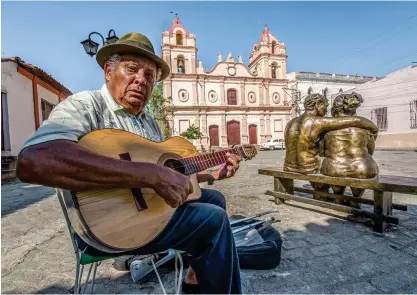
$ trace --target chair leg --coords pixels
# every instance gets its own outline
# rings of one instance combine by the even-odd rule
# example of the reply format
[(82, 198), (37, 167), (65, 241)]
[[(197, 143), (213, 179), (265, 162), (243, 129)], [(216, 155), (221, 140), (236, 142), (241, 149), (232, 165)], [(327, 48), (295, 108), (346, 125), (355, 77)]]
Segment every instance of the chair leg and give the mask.
[(82, 275), (83, 270), (84, 266), (83, 265), (80, 273), (80, 270), (81, 266), (79, 257), (77, 254), (76, 259), (76, 272), (75, 279), (74, 294), (79, 294), (80, 292), (80, 287)]
[(95, 280), (96, 274), (97, 269), (100, 264), (101, 263), (97, 262), (96, 261), (93, 273), (92, 281), (91, 294), (93, 294)]
[(89, 281), (89, 279), (91, 272), (92, 269), (94, 264), (91, 264), (89, 270), (86, 280), (84, 288), (83, 293), (84, 294), (87, 288)]

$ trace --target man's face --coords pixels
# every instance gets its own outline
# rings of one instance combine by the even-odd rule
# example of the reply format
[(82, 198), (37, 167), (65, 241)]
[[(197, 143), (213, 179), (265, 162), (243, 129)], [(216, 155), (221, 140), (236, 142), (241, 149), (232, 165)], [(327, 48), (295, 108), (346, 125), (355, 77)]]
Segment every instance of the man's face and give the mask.
[(150, 98), (154, 86), (156, 81), (157, 69), (156, 64), (148, 58), (132, 55), (121, 55), (121, 61), (117, 64), (115, 69), (111, 69), (109, 65), (106, 62), (104, 70), (108, 88), (115, 101), (126, 110), (135, 115), (142, 111)]
[(316, 107), (317, 112), (317, 116), (322, 117), (324, 117), (327, 113), (328, 104), (327, 100), (319, 100), (321, 101), (317, 102)]

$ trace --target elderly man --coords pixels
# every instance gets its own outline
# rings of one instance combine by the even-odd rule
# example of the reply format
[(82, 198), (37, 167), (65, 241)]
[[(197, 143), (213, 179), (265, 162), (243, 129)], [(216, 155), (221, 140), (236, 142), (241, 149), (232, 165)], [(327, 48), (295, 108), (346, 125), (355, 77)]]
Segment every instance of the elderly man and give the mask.
[[(49, 118), (24, 145), (18, 159), (17, 174), (21, 181), (75, 191), (98, 189), (130, 188), (145, 187), (154, 189), (167, 204), (177, 210), (165, 229), (155, 240), (131, 254), (145, 254), (161, 252), (170, 248), (186, 251), (190, 257), (190, 267), (183, 285), (183, 292), (224, 294), (229, 293), (241, 293), (240, 272), (238, 258), (231, 229), (225, 209), (225, 199), (221, 193), (213, 190), (202, 189), (202, 197), (197, 201), (185, 202), (192, 189), (192, 185), (187, 177), (171, 169), (155, 164), (123, 161), (95, 154), (77, 144), (78, 139), (85, 134), (96, 129), (109, 128), (123, 129), (155, 141), (164, 141), (162, 133), (152, 116), (145, 111), (145, 107), (150, 98), (155, 83), (166, 78), (170, 71), (169, 66), (155, 54), (153, 46), (147, 37), (138, 33), (130, 33), (120, 38), (116, 43), (102, 47), (97, 54), (97, 62), (104, 70), (105, 83), (100, 91), (85, 91), (72, 95), (55, 107)], [(199, 183), (209, 180), (218, 180), (233, 176), (239, 166), (240, 157), (229, 154), (228, 162), (215, 172), (198, 174)], [(87, 253), (104, 254), (79, 239), (80, 247), (86, 248)]]

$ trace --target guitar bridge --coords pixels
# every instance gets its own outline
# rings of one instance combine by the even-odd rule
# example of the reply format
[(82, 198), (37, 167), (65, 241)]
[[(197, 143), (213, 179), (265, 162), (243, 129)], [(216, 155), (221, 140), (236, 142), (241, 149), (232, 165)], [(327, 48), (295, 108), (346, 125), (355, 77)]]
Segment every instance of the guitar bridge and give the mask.
[[(148, 207), (143, 197), (143, 194), (141, 189), (139, 188), (132, 188), (131, 191), (133, 195), (136, 206), (138, 211), (140, 211), (148, 209)], [(129, 153), (122, 153), (124, 154), (119, 154), (120, 159), (122, 160), (131, 161), (131, 158)]]

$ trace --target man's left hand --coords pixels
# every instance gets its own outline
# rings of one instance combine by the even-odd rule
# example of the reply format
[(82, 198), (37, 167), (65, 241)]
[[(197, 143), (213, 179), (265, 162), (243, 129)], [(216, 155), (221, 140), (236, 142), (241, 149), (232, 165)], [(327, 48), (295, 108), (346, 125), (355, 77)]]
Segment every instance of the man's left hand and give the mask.
[(214, 180), (220, 180), (234, 176), (234, 175), (239, 168), (239, 163), (242, 159), (240, 157), (234, 154), (226, 153), (227, 161), (222, 167), (212, 173)]

